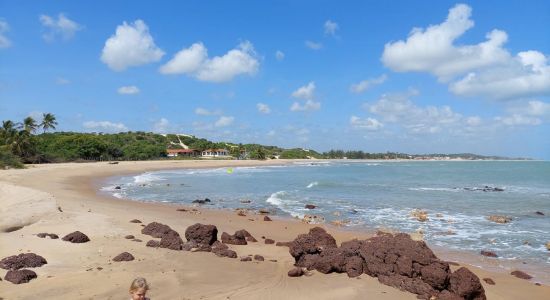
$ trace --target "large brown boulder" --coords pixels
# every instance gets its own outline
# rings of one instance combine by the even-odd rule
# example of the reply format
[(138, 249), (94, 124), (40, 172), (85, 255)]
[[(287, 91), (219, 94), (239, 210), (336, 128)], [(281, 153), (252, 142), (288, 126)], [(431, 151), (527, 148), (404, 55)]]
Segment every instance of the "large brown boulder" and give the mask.
[(156, 238), (161, 238), (166, 234), (172, 231), (174, 231), (167, 225), (156, 222), (151, 222), (142, 229), (141, 232), (143, 234), (149, 235)]
[(329, 273), (334, 272), (341, 273), (346, 272), (349, 277), (356, 277), (364, 273), (377, 278), (381, 283), (417, 294), (420, 299), (429, 299), (433, 297), (450, 300), (459, 299), (473, 299), (478, 300), (485, 299), (484, 291), (477, 276), (468, 270), (463, 268), (454, 273), (450, 271), (449, 263), (438, 259), (425, 242), (412, 240), (408, 234), (398, 234), (380, 233), (373, 237), (365, 240), (353, 240), (341, 243), (341, 247), (337, 247), (335, 240), (321, 228), (315, 227), (307, 234), (299, 235), (289, 246), (289, 251), (295, 260), (295, 266), (301, 268), (314, 269), (322, 273)]
[(62, 238), (63, 241), (67, 241), (73, 243), (85, 243), (91, 240), (83, 233), (79, 231), (75, 231), (75, 232), (68, 234)]
[(230, 235), (224, 231), (221, 236), (221, 241), (226, 244), (243, 245), (247, 245), (247, 239), (248, 237), (252, 237), (250, 233), (249, 233), (245, 230), (237, 230), (234, 235)]
[(4, 279), (13, 283), (16, 284), (26, 283), (35, 278), (37, 278), (37, 274), (33, 271), (31, 270), (23, 269), (21, 270), (9, 270), (6, 274), (4, 278)]
[(127, 252), (122, 252), (124, 253), (121, 253), (115, 257), (114, 256), (113, 261), (117, 262), (126, 261), (133, 261), (135, 259), (133, 255)]
[(159, 245), (160, 248), (167, 248), (173, 250), (182, 250), (183, 245), (183, 241), (180, 237), (180, 236), (176, 231), (172, 230), (162, 236)]
[(220, 257), (222, 257), (237, 258), (237, 253), (234, 251), (229, 249), (229, 247), (225, 244), (220, 242), (220, 241), (216, 241), (212, 244), (211, 249), (212, 253)]
[(466, 268), (462, 267), (457, 270), (451, 274), (450, 279), (450, 284), (448, 289), (451, 293), (455, 294), (464, 299), (471, 300), (485, 300), (486, 298), (484, 290), (482, 285), (479, 279), (476, 275)]
[(292, 243), (289, 247), (289, 252), (294, 258), (297, 266), (301, 266), (302, 256), (309, 254), (319, 254), (322, 250), (330, 248), (335, 248), (337, 247), (335, 239), (322, 228), (318, 227), (315, 227), (310, 230), (308, 234), (302, 234), (297, 237)]
[(198, 244), (202, 244), (211, 245), (217, 240), (217, 235), (218, 231), (215, 225), (206, 225), (197, 223), (188, 227), (185, 232), (185, 237), (188, 241), (192, 241)]
[(48, 264), (44, 257), (41, 256), (34, 253), (22, 253), (22, 254), (10, 256), (2, 259), (0, 262), (0, 268), (10, 270), (16, 270), (24, 268), (29, 268), (40, 267), (45, 264)]

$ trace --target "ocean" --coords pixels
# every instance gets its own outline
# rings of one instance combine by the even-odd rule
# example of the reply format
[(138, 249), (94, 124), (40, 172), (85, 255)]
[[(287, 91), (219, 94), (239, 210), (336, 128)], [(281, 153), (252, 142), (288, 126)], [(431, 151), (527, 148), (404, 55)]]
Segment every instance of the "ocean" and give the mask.
[[(231, 209), (238, 208), (269, 209), (282, 216), (302, 217), (306, 214), (322, 215), (326, 222), (338, 221), (350, 229), (369, 230), (386, 229), (411, 233), (422, 232), (428, 244), (479, 254), (481, 250), (495, 251), (501, 260), (520, 260), (550, 269), (550, 252), (544, 245), (550, 241), (550, 162), (528, 161), (387, 161), (380, 162), (343, 160), (301, 162), (283, 166), (244, 167), (207, 169), (186, 169), (149, 172), (133, 176), (109, 178), (102, 191), (116, 197), (144, 201), (175, 203), (190, 205), (193, 200), (207, 198), (211, 200), (207, 207)], [(489, 215), (502, 215), (512, 217), (511, 223), (498, 224), (488, 220)], [(410, 214), (414, 209), (426, 211), (428, 221), (420, 222)], [(304, 208), (307, 203), (318, 207), (311, 210)]]

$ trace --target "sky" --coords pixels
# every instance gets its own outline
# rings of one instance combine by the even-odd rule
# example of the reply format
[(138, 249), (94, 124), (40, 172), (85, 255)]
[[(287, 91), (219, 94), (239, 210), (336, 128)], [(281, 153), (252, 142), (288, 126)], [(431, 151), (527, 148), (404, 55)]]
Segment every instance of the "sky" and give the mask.
[(0, 120), (21, 120), (29, 115), (39, 119), (43, 112), (54, 113), (59, 123), (56, 130), (94, 132), (145, 131), (190, 134), (212, 140), (308, 148), (323, 151), (338, 149), (373, 152), (438, 153), (471, 153), (550, 160), (550, 1), (189, 1), (0, 1)]

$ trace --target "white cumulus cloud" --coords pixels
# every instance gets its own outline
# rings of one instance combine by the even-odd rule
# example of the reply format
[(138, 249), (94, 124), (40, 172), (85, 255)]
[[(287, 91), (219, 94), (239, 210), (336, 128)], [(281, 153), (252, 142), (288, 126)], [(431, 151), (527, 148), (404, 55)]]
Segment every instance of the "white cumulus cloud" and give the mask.
[(324, 24), (324, 31), (326, 35), (336, 36), (336, 32), (339, 28), (339, 26), (337, 23), (330, 20), (327, 20)]
[(54, 41), (57, 36), (61, 36), (65, 40), (71, 39), (77, 31), (81, 30), (82, 26), (66, 17), (64, 14), (60, 13), (57, 18), (46, 15), (40, 15), (39, 19), (42, 25), (46, 28), (46, 32), (42, 35), (43, 39), (49, 42)]
[(314, 82), (309, 82), (308, 84), (299, 88), (292, 93), (291, 96), (295, 98), (302, 99), (311, 100), (314, 98), (314, 94), (316, 87)]
[(359, 117), (355, 116), (351, 116), (350, 119), (350, 123), (354, 128), (365, 129), (372, 131), (380, 130), (383, 126), (383, 124), (379, 121), (377, 119), (368, 117), (369, 118), (362, 119)]
[(9, 24), (5, 21), (1, 19), (0, 20), (0, 48), (6, 48), (10, 47), (12, 43), (11, 42), (6, 36), (5, 34), (9, 31)]
[(84, 128), (91, 130), (110, 133), (115, 133), (128, 131), (128, 128), (122, 123), (115, 123), (108, 121), (88, 121), (83, 123)]
[(249, 41), (245, 41), (222, 56), (216, 56), (209, 59), (207, 49), (202, 43), (196, 43), (176, 53), (173, 58), (158, 70), (163, 74), (186, 74), (202, 81), (219, 82), (224, 82), (232, 80), (235, 77), (242, 74), (254, 75), (259, 68), (260, 64), (253, 46)]
[(119, 88), (118, 88), (117, 92), (120, 94), (126, 95), (130, 95), (137, 94), (141, 91), (140, 90), (137, 86), (123, 86)]
[(312, 111), (319, 110), (321, 106), (321, 104), (322, 103), (311, 100), (307, 100), (302, 104), (298, 102), (295, 102), (291, 105), (290, 110), (294, 112), (305, 111)]
[(231, 125), (234, 121), (234, 117), (230, 116), (222, 116), (215, 122), (214, 126), (217, 127), (225, 127)]
[(130, 67), (138, 66), (159, 61), (165, 53), (161, 49), (156, 46), (147, 26), (144, 21), (138, 19), (134, 23), (128, 24), (125, 22), (117, 27), (115, 34), (106, 40), (101, 57), (101, 61), (108, 65), (113, 70), (118, 71), (122, 71)]
[(257, 106), (258, 112), (262, 113), (263, 114), (268, 114), (272, 111), (271, 110), (269, 106), (269, 105), (262, 103), (258, 103)]
[(322, 43), (319, 43), (308, 40), (305, 41), (305, 46), (309, 48), (310, 49), (315, 50), (319, 50), (323, 47)]
[(520, 52), (515, 56), (502, 46), (509, 40), (506, 32), (495, 29), (486, 34), (486, 40), (477, 44), (455, 45), (456, 40), (462, 37), (464, 33), (474, 26), (474, 22), (471, 18), (472, 9), (468, 5), (458, 4), (450, 9), (446, 20), (442, 23), (430, 26), (425, 29), (415, 28), (411, 31), (407, 39), (394, 42), (386, 43), (381, 60), (384, 64), (391, 69), (398, 72), (427, 72), (433, 74), (442, 82), (449, 83), (449, 90), (459, 96), (480, 96), (495, 99), (517, 99), (540, 95), (550, 95), (550, 67), (548, 63), (548, 57), (538, 51), (533, 50)]
[(387, 75), (384, 74), (376, 78), (367, 79), (355, 84), (351, 84), (350, 91), (354, 93), (361, 93), (365, 91), (373, 86), (382, 84), (383, 83), (387, 80)]
[(221, 115), (222, 113), (222, 111), (220, 110), (210, 110), (203, 108), (199, 107), (195, 109), (195, 114), (198, 115), (206, 116), (217, 115)]

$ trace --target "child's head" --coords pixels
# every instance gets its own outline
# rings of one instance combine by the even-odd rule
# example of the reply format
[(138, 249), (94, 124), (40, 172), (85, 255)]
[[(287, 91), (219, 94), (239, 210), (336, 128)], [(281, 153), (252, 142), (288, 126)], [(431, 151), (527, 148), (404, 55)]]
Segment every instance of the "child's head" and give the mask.
[(145, 297), (147, 290), (148, 292), (149, 287), (146, 280), (144, 278), (138, 277), (132, 281), (129, 291), (130, 294), (132, 298), (132, 300), (141, 300), (146, 299)]

